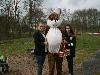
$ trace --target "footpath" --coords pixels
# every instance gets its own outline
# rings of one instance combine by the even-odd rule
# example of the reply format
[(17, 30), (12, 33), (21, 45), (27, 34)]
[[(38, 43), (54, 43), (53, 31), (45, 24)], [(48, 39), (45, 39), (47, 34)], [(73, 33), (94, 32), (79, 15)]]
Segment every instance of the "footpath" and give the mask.
[[(21, 56), (17, 55), (12, 56), (14, 57), (8, 58), (10, 59), (9, 62), (10, 69), (9, 73), (3, 75), (37, 75), (37, 66), (36, 61), (33, 55), (31, 57), (28, 53), (28, 55)], [(99, 50), (93, 54), (85, 60), (84, 61), (83, 60), (81, 64), (75, 64), (74, 67), (74, 75), (100, 75), (100, 50)], [(48, 75), (48, 70), (49, 72), (48, 65), (48, 59), (46, 56), (46, 58), (43, 69), (43, 75)], [(67, 61), (68, 60), (64, 59), (63, 64), (63, 75), (68, 75)], [(55, 75), (56, 75), (56, 71), (55, 70)]]
[(85, 60), (80, 64), (78, 65), (79, 67), (77, 69), (77, 65), (74, 69), (74, 75), (100, 75), (100, 50), (99, 50), (92, 55), (90, 56), (92, 57), (90, 57)]

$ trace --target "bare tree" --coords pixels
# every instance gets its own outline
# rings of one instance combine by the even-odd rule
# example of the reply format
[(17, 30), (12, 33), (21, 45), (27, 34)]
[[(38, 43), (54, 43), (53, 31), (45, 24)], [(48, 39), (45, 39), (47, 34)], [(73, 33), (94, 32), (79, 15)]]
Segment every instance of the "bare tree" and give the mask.
[(73, 13), (73, 22), (75, 25), (75, 26), (79, 27), (79, 29), (83, 32), (92, 31), (93, 32), (98, 30), (98, 28), (96, 27), (98, 27), (100, 23), (98, 22), (100, 22), (99, 17), (98, 17), (100, 12), (96, 9), (91, 8), (91, 9), (78, 10)]

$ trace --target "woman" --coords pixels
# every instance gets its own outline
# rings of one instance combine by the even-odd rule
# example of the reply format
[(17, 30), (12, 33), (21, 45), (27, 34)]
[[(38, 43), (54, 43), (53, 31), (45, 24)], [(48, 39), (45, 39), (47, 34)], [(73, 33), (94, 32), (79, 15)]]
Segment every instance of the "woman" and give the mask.
[(67, 24), (65, 27), (65, 32), (62, 34), (64, 34), (64, 38), (65, 38), (64, 42), (68, 44), (66, 45), (69, 46), (65, 49), (69, 48), (70, 50), (70, 55), (66, 56), (67, 61), (68, 63), (69, 75), (73, 75), (73, 57), (75, 57), (75, 53), (76, 41), (76, 37), (74, 32), (71, 26), (69, 25), (71, 24)]
[(37, 27), (37, 30), (35, 32), (33, 37), (34, 37), (35, 48), (34, 53), (36, 57), (36, 61), (38, 66), (38, 75), (42, 75), (42, 70), (45, 59), (46, 53), (45, 47), (47, 44), (47, 42), (45, 40), (45, 35), (46, 25), (44, 23), (40, 22)]

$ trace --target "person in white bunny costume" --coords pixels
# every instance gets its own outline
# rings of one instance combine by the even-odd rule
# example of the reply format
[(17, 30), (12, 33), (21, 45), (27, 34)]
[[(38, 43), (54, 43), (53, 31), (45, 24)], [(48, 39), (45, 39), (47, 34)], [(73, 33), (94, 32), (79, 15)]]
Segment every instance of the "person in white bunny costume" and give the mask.
[(48, 44), (48, 52), (49, 50), (48, 56), (49, 70), (49, 75), (54, 75), (55, 70), (55, 66), (56, 64), (57, 75), (62, 75), (62, 64), (63, 58), (61, 57), (59, 57), (59, 53), (62, 40), (62, 33), (61, 32), (57, 27), (61, 25), (62, 20), (60, 19), (61, 9), (57, 8), (59, 9), (55, 9), (52, 14), (51, 13), (47, 20), (47, 24), (50, 28), (46, 36)]
[(46, 36), (48, 42), (49, 48), (48, 49), (50, 53), (58, 53), (60, 48), (60, 45), (62, 41), (62, 33), (61, 32), (57, 27), (61, 25), (62, 20), (59, 19), (61, 13), (61, 9), (55, 9), (52, 14), (48, 17), (47, 24), (50, 28)]

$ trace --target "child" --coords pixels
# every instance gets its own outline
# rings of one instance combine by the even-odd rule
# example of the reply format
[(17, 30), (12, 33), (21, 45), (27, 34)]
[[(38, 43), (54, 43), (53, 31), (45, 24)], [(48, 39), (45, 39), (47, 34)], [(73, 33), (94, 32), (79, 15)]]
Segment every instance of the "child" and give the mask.
[(2, 56), (4, 55), (0, 55), (0, 74), (8, 72), (9, 67), (8, 64), (7, 59), (8, 61), (7, 57)]

